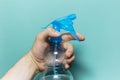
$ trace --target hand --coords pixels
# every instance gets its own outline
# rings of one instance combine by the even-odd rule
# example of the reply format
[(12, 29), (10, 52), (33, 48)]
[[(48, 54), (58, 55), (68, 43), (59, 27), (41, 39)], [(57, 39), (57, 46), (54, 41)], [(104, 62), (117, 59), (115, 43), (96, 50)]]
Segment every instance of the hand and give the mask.
[[(44, 57), (43, 57), (45, 49), (49, 46), (48, 39), (50, 37), (57, 37), (61, 35), (60, 33), (55, 31), (55, 30), (51, 28), (47, 28), (47, 29), (41, 32), (37, 35), (36, 39), (32, 48), (28, 54), (30, 57), (28, 58), (31, 58), (34, 64), (38, 69), (40, 71), (44, 71), (46, 69), (45, 64)], [(74, 40), (74, 39), (71, 35), (67, 33), (68, 34), (63, 34), (62, 37), (63, 42), (63, 46), (66, 50), (65, 57), (66, 55), (67, 60), (67, 64), (65, 66), (66, 69), (70, 67), (69, 65), (75, 58), (74, 54), (72, 53), (74, 52), (73, 47), (71, 44), (67, 43), (64, 43), (70, 40)], [(83, 36), (79, 34), (77, 34), (77, 35), (82, 42), (84, 40), (84, 36)]]

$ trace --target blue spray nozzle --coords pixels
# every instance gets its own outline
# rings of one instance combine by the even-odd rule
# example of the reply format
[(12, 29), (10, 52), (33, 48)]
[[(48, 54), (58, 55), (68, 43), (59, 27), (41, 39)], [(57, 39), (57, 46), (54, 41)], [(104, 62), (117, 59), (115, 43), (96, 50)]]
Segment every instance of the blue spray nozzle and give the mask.
[[(49, 25), (52, 25), (53, 29), (54, 29), (59, 32), (60, 32), (60, 29), (62, 29), (70, 32), (73, 37), (77, 40), (80, 41), (80, 40), (76, 34), (76, 33), (73, 27), (73, 22), (71, 21), (76, 19), (76, 14), (70, 14), (70, 15), (60, 18), (57, 19), (50, 23)], [(55, 43), (63, 41), (62, 40), (61, 35), (60, 37), (54, 38), (50, 38), (50, 42), (54, 42)], [(47, 24), (47, 26), (48, 26), (48, 25)]]
[(74, 14), (72, 14), (67, 17), (72, 20), (76, 19), (76, 15)]

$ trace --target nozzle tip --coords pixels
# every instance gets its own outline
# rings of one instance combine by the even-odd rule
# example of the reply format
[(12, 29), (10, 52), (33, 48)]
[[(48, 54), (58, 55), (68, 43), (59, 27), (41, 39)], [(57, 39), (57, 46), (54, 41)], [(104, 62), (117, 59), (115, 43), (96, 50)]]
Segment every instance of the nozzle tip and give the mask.
[(76, 19), (76, 14), (71, 14), (67, 17), (72, 20)]

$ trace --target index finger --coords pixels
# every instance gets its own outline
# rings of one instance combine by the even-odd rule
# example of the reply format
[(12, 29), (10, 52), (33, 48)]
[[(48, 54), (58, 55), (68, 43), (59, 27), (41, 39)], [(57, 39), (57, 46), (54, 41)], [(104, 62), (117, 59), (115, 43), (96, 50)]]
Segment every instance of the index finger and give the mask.
[[(75, 38), (69, 33), (64, 33), (66, 34), (62, 34), (62, 38), (63, 42), (66, 42), (71, 40), (75, 40)], [(86, 38), (82, 35), (78, 33), (77, 34), (78, 38), (82, 41), (86, 40), (84, 39)]]

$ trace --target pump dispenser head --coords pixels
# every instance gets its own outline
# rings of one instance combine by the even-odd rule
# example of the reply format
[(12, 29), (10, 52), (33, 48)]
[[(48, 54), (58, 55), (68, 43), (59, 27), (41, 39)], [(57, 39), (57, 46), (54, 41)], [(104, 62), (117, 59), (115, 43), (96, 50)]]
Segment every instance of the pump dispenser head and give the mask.
[[(70, 15), (60, 18), (57, 19), (53, 21), (49, 24), (48, 23), (47, 27), (50, 25), (52, 25), (53, 29), (54, 29), (59, 32), (60, 32), (60, 29), (62, 29), (70, 32), (73, 37), (77, 40), (80, 41), (80, 40), (76, 34), (76, 33), (73, 27), (73, 22), (72, 21), (76, 19), (76, 14), (70, 14)], [(56, 43), (60, 42), (60, 44), (62, 40), (61, 35), (60, 37), (54, 38), (50, 38), (50, 42)]]

